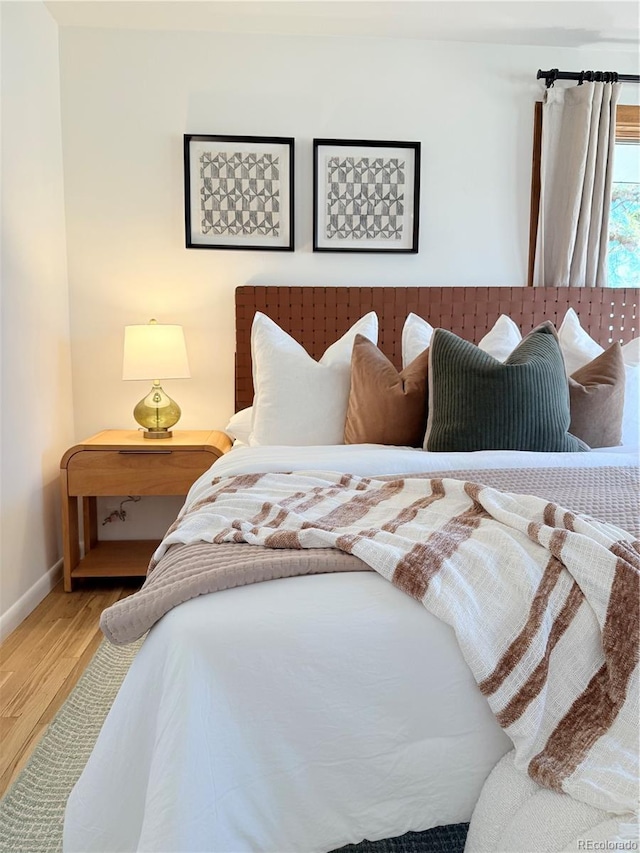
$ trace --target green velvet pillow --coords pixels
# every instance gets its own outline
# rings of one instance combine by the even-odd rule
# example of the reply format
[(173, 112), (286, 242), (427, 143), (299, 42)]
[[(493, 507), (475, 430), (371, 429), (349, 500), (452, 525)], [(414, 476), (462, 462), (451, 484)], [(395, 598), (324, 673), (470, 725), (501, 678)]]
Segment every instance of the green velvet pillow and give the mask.
[(555, 328), (547, 321), (525, 337), (503, 364), (474, 345), (443, 329), (436, 329), (431, 340), (429, 364), (429, 411), (424, 449), (434, 451), (514, 450), (556, 452), (589, 450), (588, 446), (567, 432), (570, 422), (569, 391), (564, 362)]

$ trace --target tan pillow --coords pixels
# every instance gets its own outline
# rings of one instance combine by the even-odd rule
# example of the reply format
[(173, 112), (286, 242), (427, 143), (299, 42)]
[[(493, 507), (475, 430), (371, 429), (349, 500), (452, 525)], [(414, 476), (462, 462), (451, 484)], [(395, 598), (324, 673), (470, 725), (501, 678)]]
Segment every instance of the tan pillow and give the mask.
[(399, 373), (378, 347), (362, 335), (357, 335), (353, 346), (351, 366), (351, 383), (344, 437), (345, 444), (368, 443), (401, 446), (422, 447), (426, 425), (427, 401), (428, 349), (424, 351)]
[(573, 373), (569, 379), (571, 421), (569, 431), (573, 435), (581, 439), (593, 448), (617, 446), (621, 444), (625, 385), (625, 368), (621, 345), (615, 343), (600, 355)]

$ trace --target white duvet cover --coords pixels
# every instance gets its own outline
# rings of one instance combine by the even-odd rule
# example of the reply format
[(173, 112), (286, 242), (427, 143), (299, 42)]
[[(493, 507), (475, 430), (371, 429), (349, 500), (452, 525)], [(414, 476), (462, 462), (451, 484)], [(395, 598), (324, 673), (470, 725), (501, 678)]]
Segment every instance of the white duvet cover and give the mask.
[[(485, 778), (511, 744), (494, 719), (460, 653), (452, 630), (375, 573), (344, 573), (282, 579), (203, 596), (178, 606), (152, 628), (120, 691), (83, 774), (70, 797), (65, 820), (64, 850), (103, 853), (114, 851), (207, 851), (213, 853), (256, 851), (323, 853), (350, 843), (469, 820)], [(577, 454), (545, 454), (508, 452), (437, 454), (369, 446), (236, 448), (217, 462), (201, 480), (257, 471), (334, 470), (362, 475), (483, 468), (637, 464), (637, 452), (621, 448)], [(199, 482), (195, 483), (189, 497), (198, 496)]]

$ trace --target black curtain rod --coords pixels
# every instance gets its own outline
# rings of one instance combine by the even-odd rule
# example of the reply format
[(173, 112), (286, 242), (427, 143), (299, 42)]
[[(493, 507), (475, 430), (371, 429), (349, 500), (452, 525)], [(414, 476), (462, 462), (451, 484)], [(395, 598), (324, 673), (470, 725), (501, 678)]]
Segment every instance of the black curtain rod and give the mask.
[(616, 72), (588, 71), (572, 72), (560, 71), (557, 69), (552, 69), (545, 71), (539, 69), (537, 73), (536, 79), (545, 79), (545, 84), (547, 88), (554, 85), (556, 80), (569, 80), (578, 81), (579, 85), (585, 81), (592, 82), (625, 82), (640, 83), (640, 75), (620, 74)]

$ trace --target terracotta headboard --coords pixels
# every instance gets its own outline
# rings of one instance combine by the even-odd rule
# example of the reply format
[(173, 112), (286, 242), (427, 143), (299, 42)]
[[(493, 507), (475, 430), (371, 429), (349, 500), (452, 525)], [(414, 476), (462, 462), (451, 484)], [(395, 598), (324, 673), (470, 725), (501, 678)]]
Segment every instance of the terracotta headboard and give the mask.
[(251, 325), (255, 311), (264, 312), (302, 344), (316, 359), (358, 319), (369, 311), (377, 311), (380, 325), (378, 345), (397, 367), (401, 367), (401, 334), (406, 315), (413, 312), (426, 319), (434, 326), (448, 329), (476, 344), (492, 326), (500, 314), (507, 314), (520, 326), (523, 334), (548, 318), (559, 326), (568, 307), (576, 309), (583, 326), (602, 345), (615, 341), (626, 342), (639, 334), (638, 308), (640, 289), (564, 288), (408, 287), (325, 287), (243, 286), (236, 289), (236, 411), (251, 405), (253, 397), (250, 344)]

